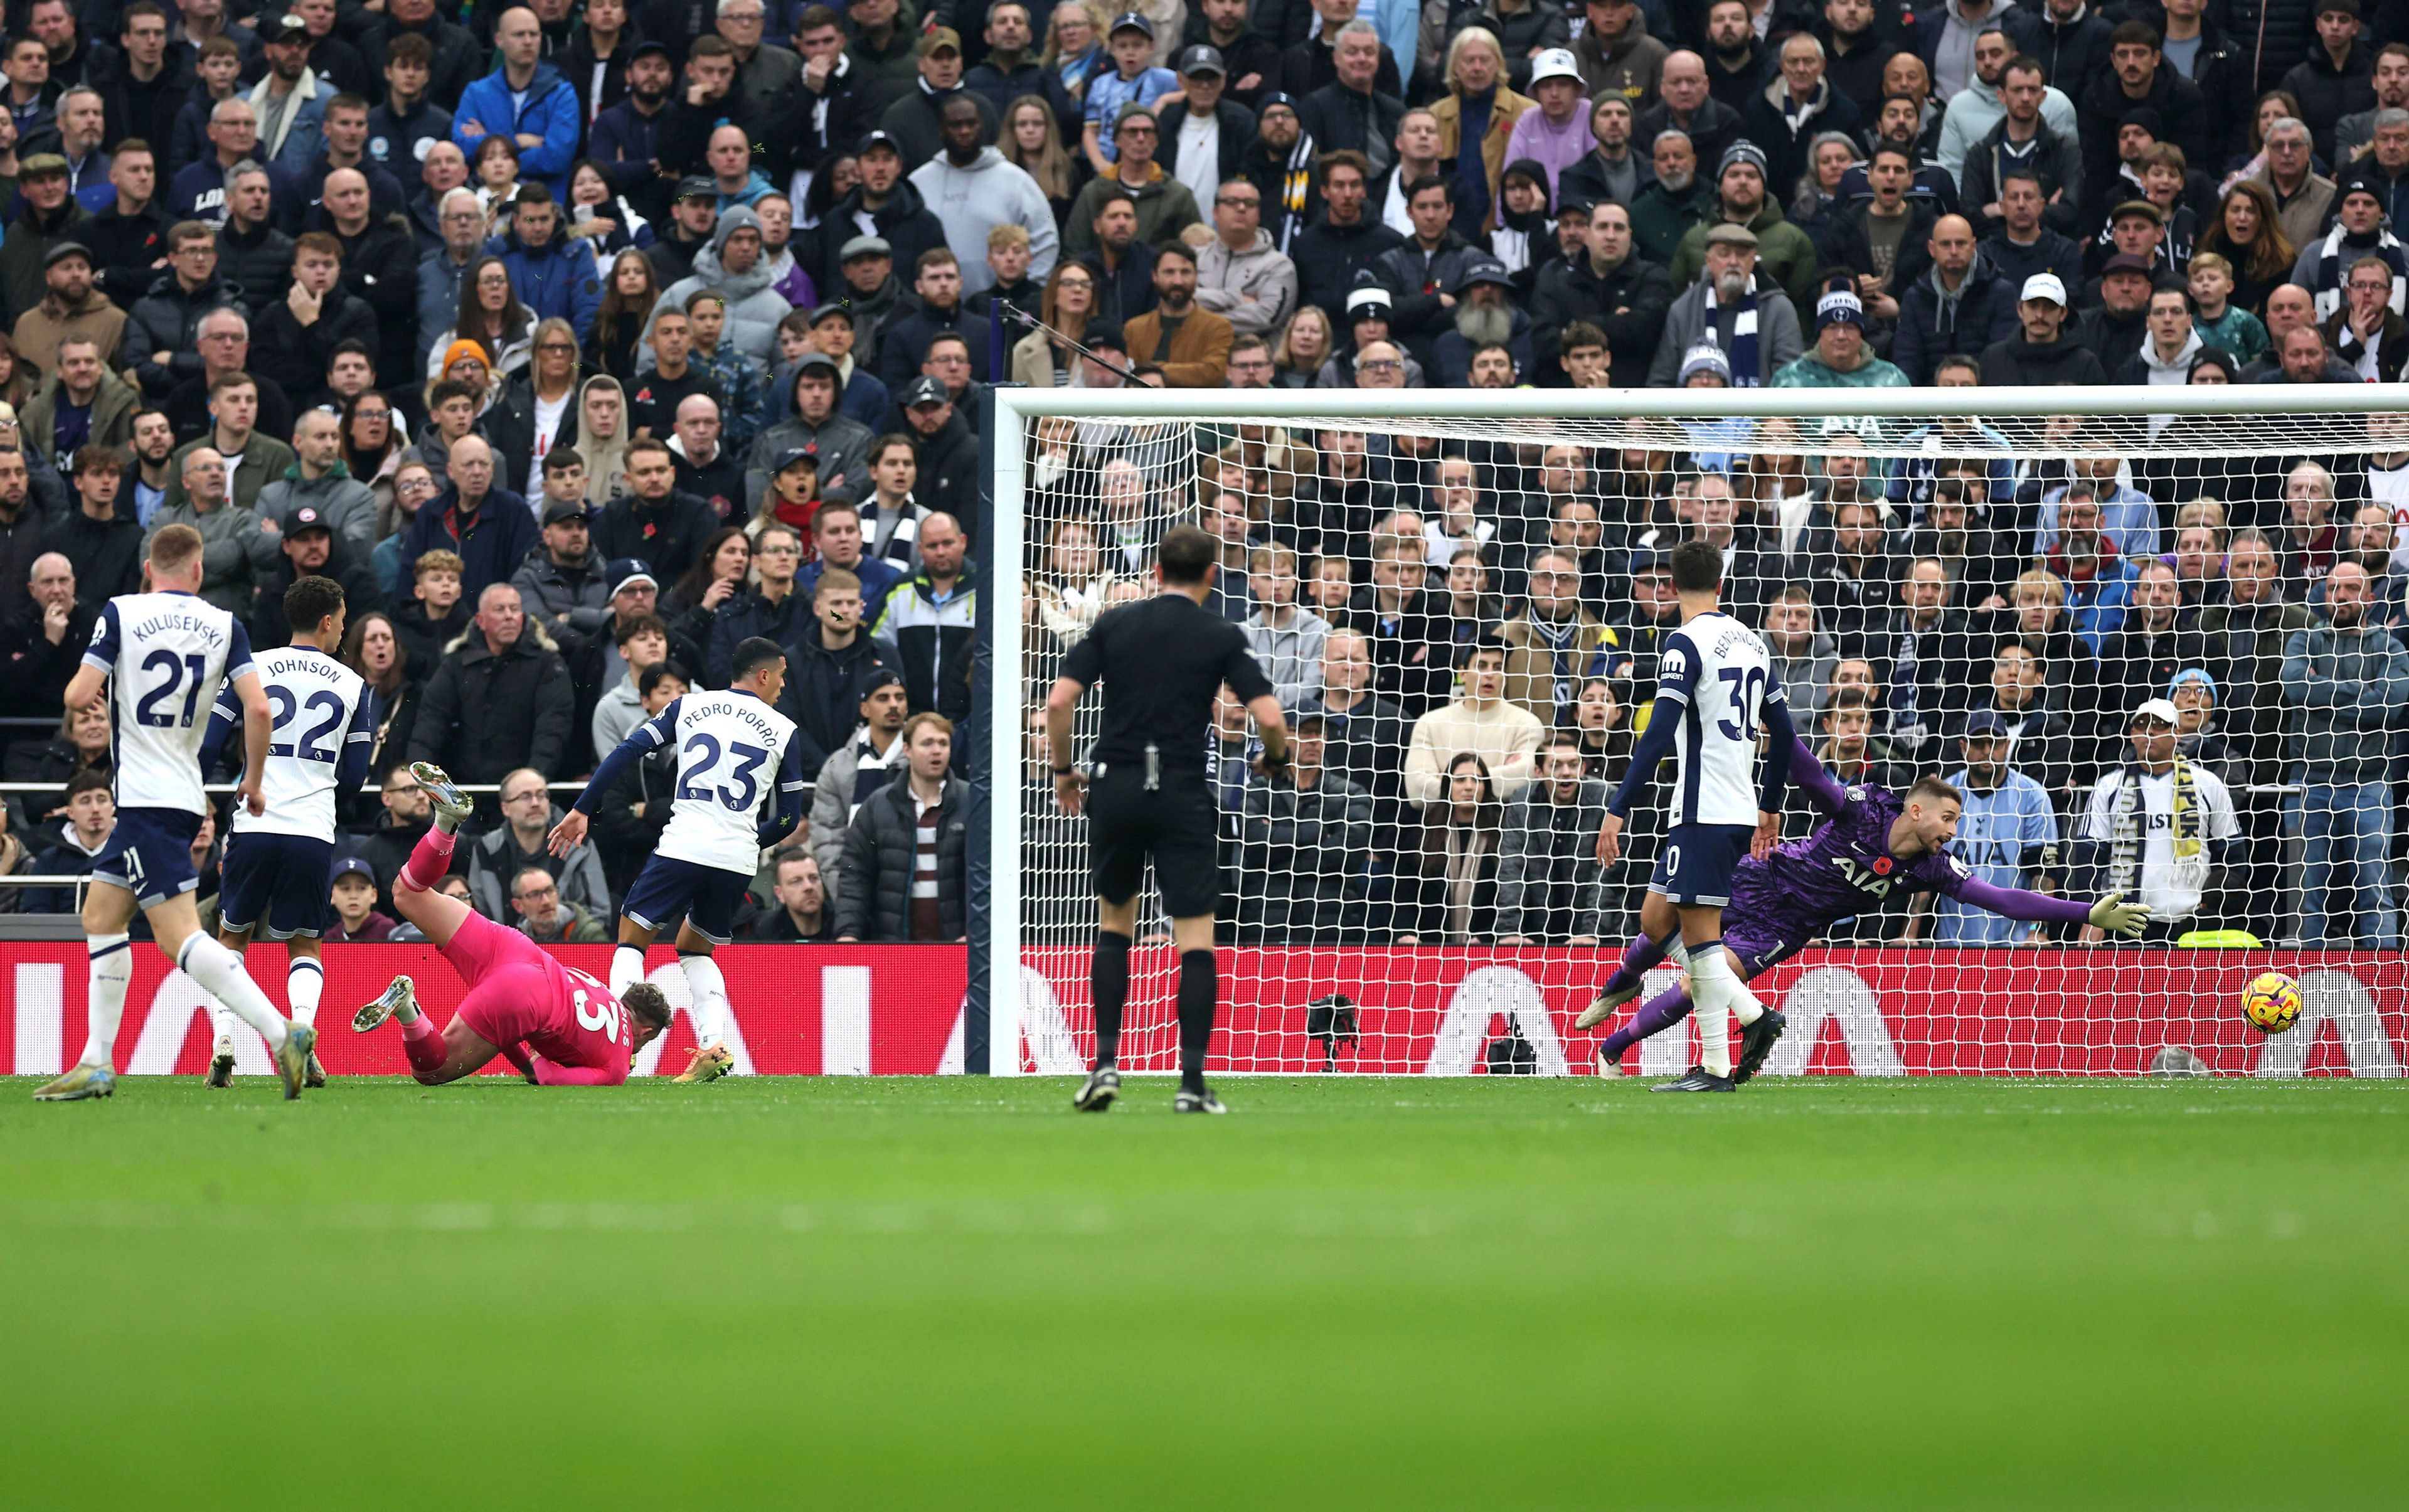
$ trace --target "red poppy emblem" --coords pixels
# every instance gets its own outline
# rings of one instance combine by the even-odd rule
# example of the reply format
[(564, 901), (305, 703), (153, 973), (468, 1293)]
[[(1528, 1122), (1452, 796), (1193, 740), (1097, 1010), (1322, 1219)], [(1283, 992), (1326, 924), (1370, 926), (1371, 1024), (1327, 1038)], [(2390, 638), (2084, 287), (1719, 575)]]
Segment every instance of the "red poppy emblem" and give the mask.
[(1872, 863), (1872, 870), (1876, 875), (1887, 875), (1893, 869), (1894, 863), (1893, 858), (1887, 856), (1882, 856), (1875, 858)]

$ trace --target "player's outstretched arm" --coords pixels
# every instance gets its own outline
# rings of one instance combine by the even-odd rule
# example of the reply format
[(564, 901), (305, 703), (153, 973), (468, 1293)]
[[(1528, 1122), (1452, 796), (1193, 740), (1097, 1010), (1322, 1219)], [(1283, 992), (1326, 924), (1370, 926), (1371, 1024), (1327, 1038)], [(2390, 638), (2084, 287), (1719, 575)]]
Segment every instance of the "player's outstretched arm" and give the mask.
[(1827, 817), (1838, 815), (1847, 804), (1846, 791), (1821, 764), (1804, 740), (1796, 735), (1794, 727), (1791, 739), (1787, 775), (1790, 782), (1807, 795), (1816, 809)]
[(600, 802), (647, 754), (674, 739), (674, 727), (683, 699), (675, 699), (658, 714), (638, 726), (604, 759), (567, 814), (548, 837), (547, 847), (555, 857), (563, 857), (584, 840), (593, 812)]
[(2024, 889), (1999, 886), (1971, 877), (1965, 882), (1958, 897), (1967, 903), (2019, 921), (2057, 923), (2072, 926), (2089, 925), (2105, 932), (2130, 938), (2139, 936), (2151, 915), (2146, 905), (2124, 902), (2122, 893), (2111, 893), (2094, 901), (2052, 897)]
[(1760, 816), (1778, 820), (1786, 794), (1796, 753), (1803, 748), (1797, 740), (1786, 699), (1768, 702), (1761, 715), (1770, 738), (1760, 798)]

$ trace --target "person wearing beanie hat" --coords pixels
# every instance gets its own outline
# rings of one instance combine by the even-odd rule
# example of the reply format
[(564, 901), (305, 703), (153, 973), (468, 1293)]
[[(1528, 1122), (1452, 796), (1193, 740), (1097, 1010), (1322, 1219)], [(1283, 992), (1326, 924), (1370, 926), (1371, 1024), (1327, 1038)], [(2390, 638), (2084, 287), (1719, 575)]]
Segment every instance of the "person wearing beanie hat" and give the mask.
[(2084, 85), (2077, 102), (2081, 120), (2084, 179), (2096, 202), (2111, 196), (2099, 187), (2113, 183), (2122, 169), (2120, 137), (2131, 113), (2140, 108), (2155, 112), (2158, 122), (2149, 132), (2152, 140), (2171, 142), (2182, 149), (2189, 164), (2207, 166), (2214, 162), (2211, 149), (2220, 135), (2213, 124), (2211, 107), (2196, 83), (2165, 59), (2159, 31), (2146, 21), (2126, 20), (2111, 33), (2106, 66)]
[(2335, 187), (2335, 224), (2321, 237), (2304, 245), (2293, 267), (2292, 281), (2311, 292), (2316, 320), (2327, 321), (2344, 309), (2349, 270), (2364, 256), (2380, 257), (2393, 271), (2395, 281), (2388, 304), (2395, 312), (2404, 311), (2404, 295), (2409, 295), (2409, 252), (2386, 223), (2387, 188), (2379, 172), (2369, 166), (2344, 176)]
[(1730, 387), (1732, 373), (1730, 364), (1723, 350), (1710, 342), (1703, 342), (1691, 348), (1682, 355), (1678, 373), (1678, 383), (1683, 387)]
[(1773, 374), (1770, 387), (1909, 387), (1911, 382), (1897, 367), (1875, 355), (1865, 342), (1867, 313), (1851, 277), (1844, 275), (1833, 280), (1820, 291), (1814, 310), (1816, 335), (1813, 348)]
[[(650, 346), (653, 320), (665, 310), (684, 311), (692, 295), (707, 290), (719, 295), (726, 306), (721, 336), (707, 353), (699, 338), (689, 359), (716, 382), (726, 383), (744, 368), (741, 382), (766, 388), (769, 364), (775, 359), (777, 325), (793, 308), (772, 287), (773, 276), (764, 252), (763, 227), (756, 211), (740, 204), (720, 211), (710, 244), (696, 253), (692, 273), (669, 286), (657, 301), (638, 341), (636, 365), (640, 373), (652, 367)], [(731, 363), (728, 359), (740, 354), (744, 363)]]
[(1704, 268), (1708, 232), (1717, 223), (1748, 228), (1755, 238), (1756, 262), (1782, 288), (1796, 308), (1810, 304), (1814, 276), (1821, 261), (1810, 238), (1788, 221), (1771, 191), (1764, 151), (1744, 138), (1726, 148), (1716, 169), (1716, 205), (1705, 223), (1684, 233), (1670, 266), (1670, 277), (1677, 290), (1691, 287)]

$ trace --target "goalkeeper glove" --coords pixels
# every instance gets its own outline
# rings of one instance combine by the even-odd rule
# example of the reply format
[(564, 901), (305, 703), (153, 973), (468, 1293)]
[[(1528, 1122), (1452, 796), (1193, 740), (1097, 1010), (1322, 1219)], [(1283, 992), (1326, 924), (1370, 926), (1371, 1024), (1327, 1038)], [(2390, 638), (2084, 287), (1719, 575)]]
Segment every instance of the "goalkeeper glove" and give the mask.
[(2113, 893), (2096, 900), (2088, 913), (2088, 923), (2105, 932), (2131, 938), (2139, 936), (2150, 916), (2150, 910), (2146, 905), (2124, 903), (2122, 893)]

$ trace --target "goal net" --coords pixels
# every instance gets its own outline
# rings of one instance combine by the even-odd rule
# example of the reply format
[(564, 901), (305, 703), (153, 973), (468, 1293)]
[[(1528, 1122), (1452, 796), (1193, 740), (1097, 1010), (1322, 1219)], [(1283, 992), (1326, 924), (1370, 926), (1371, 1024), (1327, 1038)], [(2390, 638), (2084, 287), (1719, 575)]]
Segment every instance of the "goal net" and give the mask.
[[(1041, 710), (1066, 655), (1104, 611), (1154, 592), (1152, 545), (1172, 524), (1196, 523), (1224, 543), (1209, 607), (1245, 626), (1292, 727), (1294, 775), (1266, 781), (1245, 710), (1227, 697), (1205, 743), (1220, 815), (1217, 1071), (1594, 1073), (1606, 1031), (1679, 978), (1671, 962), (1650, 970), (1641, 998), (1593, 1032), (1571, 1025), (1631, 942), (1664, 830), (1670, 760), (1635, 808), (1618, 864), (1594, 862), (1597, 820), (1652, 713), (1660, 646), (1680, 620), (1665, 556), (1692, 537), (1724, 550), (1724, 606), (1764, 637), (1802, 740), (1848, 797), (1938, 775), (1965, 795), (1951, 855), (1959, 877), (2084, 900), (2118, 891), (2154, 910), (2142, 940), (2103, 940), (2083, 924), (2019, 921), (1903, 885), (1910, 864), (1879, 846), (1832, 846), (1817, 864), (1861, 867), (1858, 911), (1787, 939), (1754, 990), (1791, 1021), (1768, 1073), (2058, 1074), (2162, 1072), (2397, 1074), (2402, 1044), (2394, 765), (2409, 684), (2402, 588), (2409, 531), (2409, 397), (2394, 387), (1588, 392), (998, 390), (992, 982), (995, 1071), (1073, 1072), (1092, 1053), (1088, 962), (1096, 919), (1083, 820), (1056, 810)], [(1122, 1045), (1125, 1069), (1175, 1067), (1177, 958), (1149, 874)], [(2309, 1007), (2288, 1035), (2262, 1037), (2238, 1013), (2242, 986), (2271, 968), (2300, 977)], [(1686, 1021), (1638, 1044), (1622, 1069), (1672, 1073), (1697, 1058)], [(1782, 835), (1801, 849), (1829, 812), (1794, 784)], [(1084, 759), (1103, 702), (1092, 689), (1077, 710), (1075, 759)]]

